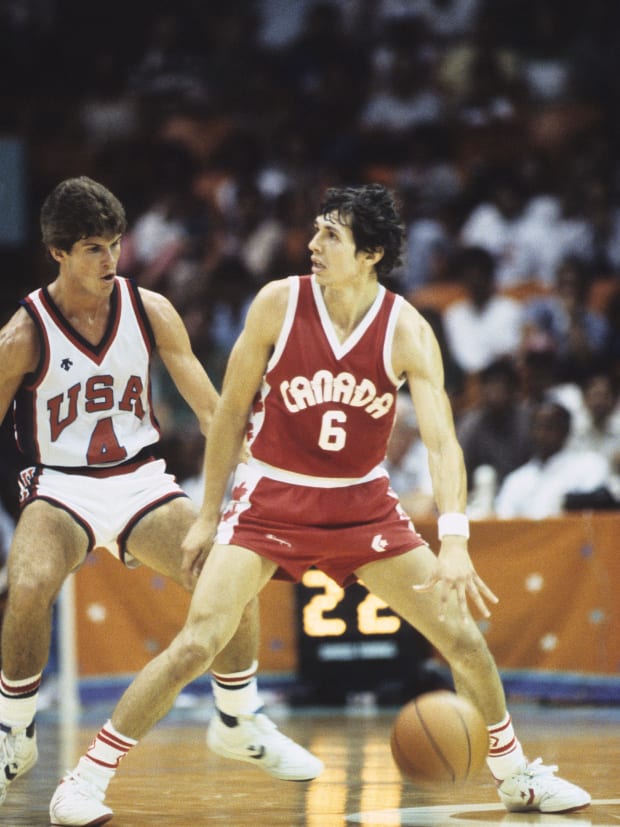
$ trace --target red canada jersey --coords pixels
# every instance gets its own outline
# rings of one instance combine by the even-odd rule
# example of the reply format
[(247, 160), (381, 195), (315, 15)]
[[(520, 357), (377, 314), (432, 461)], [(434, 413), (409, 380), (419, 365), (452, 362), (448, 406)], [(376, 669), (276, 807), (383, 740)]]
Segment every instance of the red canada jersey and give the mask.
[(397, 318), (403, 299), (380, 285), (376, 298), (364, 317), (346, 341), (340, 342), (327, 310), (321, 290), (313, 276), (293, 276), (288, 279), (290, 287), (288, 304), (283, 325), (254, 403), (249, 423), (248, 437), (253, 458), (273, 468), (276, 476), (294, 481), (296, 475), (318, 478), (317, 484), (355, 482), (374, 472), (383, 461), (395, 414), (395, 396), (402, 382), (394, 375), (391, 362), (392, 345)]

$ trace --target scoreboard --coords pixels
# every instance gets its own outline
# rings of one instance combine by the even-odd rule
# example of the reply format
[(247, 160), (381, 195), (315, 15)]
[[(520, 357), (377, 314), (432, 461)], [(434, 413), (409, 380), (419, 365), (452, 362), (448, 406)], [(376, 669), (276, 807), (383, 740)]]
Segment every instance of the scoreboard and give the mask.
[(320, 570), (310, 569), (296, 587), (296, 610), (299, 662), (298, 673), (302, 683), (312, 690), (316, 700), (335, 703), (346, 700), (346, 695), (352, 692), (379, 691), (402, 688), (405, 692), (414, 685), (422, 664), (431, 655), (431, 648), (427, 641), (359, 582), (344, 590)]

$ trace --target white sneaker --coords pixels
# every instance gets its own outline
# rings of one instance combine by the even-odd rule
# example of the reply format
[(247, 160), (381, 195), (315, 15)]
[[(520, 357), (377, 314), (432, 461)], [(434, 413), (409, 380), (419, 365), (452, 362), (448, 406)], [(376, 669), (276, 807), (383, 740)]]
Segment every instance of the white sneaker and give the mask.
[(583, 789), (554, 775), (558, 766), (544, 766), (540, 757), (517, 772), (503, 780), (498, 789), (498, 793), (506, 809), (512, 812), (533, 811), (544, 813), (562, 813), (587, 807), (591, 800), (590, 795)]
[(211, 750), (223, 757), (244, 761), (262, 769), (278, 779), (296, 781), (305, 781), (315, 779), (324, 769), (323, 763), (308, 751), (281, 733), (273, 722), (264, 714), (260, 713), (240, 715), (236, 717), (228, 716), (232, 725), (225, 724), (217, 710), (207, 729), (207, 743)]
[(36, 739), (34, 720), (27, 728), (14, 731), (10, 729), (0, 728), (0, 805), (5, 801), (8, 787), (15, 779), (28, 771), (35, 765), (38, 757), (38, 751)]
[(50, 802), (49, 812), (51, 825), (70, 825), (70, 827), (94, 827), (108, 822), (113, 817), (113, 811), (102, 802), (106, 794), (74, 772), (69, 772), (63, 779), (57, 788)]

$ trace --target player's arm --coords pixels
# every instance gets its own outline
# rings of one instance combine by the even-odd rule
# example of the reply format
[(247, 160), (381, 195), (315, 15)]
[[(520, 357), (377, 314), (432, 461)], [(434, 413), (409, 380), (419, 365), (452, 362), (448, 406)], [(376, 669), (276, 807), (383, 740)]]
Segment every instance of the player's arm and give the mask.
[(218, 397), (217, 392), (192, 348), (188, 332), (180, 316), (169, 300), (155, 292), (140, 288), (140, 294), (154, 334), (157, 350), (177, 389), (195, 414), (199, 422), (202, 433), (207, 436)]
[(465, 513), (467, 498), (467, 484), (462, 452), (456, 436), (451, 406), (444, 387), (444, 373), (441, 355), (437, 341), (430, 325), (411, 305), (405, 305), (402, 309), (396, 329), (394, 357), (394, 367), (398, 375), (407, 377), (410, 392), (415, 408), (421, 437), (427, 449), (435, 502), (440, 513), (456, 512)]
[(34, 324), (25, 309), (20, 308), (0, 331), (0, 422), (3, 421), (22, 382), (25, 375), (34, 371), (38, 363), (40, 350), (38, 338)]
[(229, 479), (237, 463), (252, 405), (279, 334), (285, 314), (288, 298), (288, 282), (284, 280), (269, 283), (260, 290), (249, 308), (244, 327), (230, 354), (223, 384), (222, 393), (213, 418), (205, 455), (205, 481), (204, 498), (198, 519), (190, 531), (184, 543), (184, 570), (186, 578), (198, 573), (212, 542)]
[[(444, 385), (444, 369), (439, 346), (431, 327), (411, 305), (404, 305), (398, 319), (394, 343), (393, 366), (397, 375), (406, 377), (417, 417), (421, 438), (426, 445), (435, 501), (440, 514), (465, 514), (467, 497), (467, 483), (462, 451), (457, 440), (451, 406)], [(484, 616), (490, 615), (485, 600), (497, 602), (496, 598), (476, 573), (468, 552), (466, 538), (455, 534), (447, 534), (442, 538), (436, 571), (421, 589), (426, 590), (439, 586), (442, 606), (446, 606), (450, 592), (455, 589), (464, 618), (467, 616), (467, 598), (471, 599)]]

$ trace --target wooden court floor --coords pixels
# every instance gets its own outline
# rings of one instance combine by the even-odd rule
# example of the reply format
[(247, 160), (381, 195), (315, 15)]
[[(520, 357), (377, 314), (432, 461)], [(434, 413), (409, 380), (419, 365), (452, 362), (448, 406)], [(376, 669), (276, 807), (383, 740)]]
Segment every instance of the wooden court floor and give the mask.
[[(350, 825), (420, 827), (449, 827), (540, 824), (575, 827), (620, 825), (620, 709), (608, 707), (554, 707), (511, 703), (512, 719), (531, 759), (541, 755), (547, 764), (558, 763), (562, 775), (589, 789), (594, 803), (586, 810), (564, 816), (509, 814), (501, 807), (487, 770), (465, 788), (421, 792), (401, 780), (391, 757), (388, 742), (389, 727), (396, 711), (353, 708), (327, 710), (305, 709), (289, 712), (281, 707), (267, 710), (285, 733), (307, 746), (325, 761), (326, 769), (321, 778), (309, 783), (278, 782), (253, 767), (211, 755), (204, 741), (205, 724), (199, 715), (176, 710), (127, 757), (109, 789), (107, 801), (116, 813), (109, 827), (192, 827), (196, 825), (220, 825), (226, 827), (346, 827)], [(40, 762), (29, 774), (14, 783), (0, 812), (0, 825), (38, 827), (49, 824), (47, 808), (52, 793), (65, 768), (73, 766), (108, 712), (102, 716), (82, 716), (76, 726), (67, 726), (43, 714), (39, 721)]]

